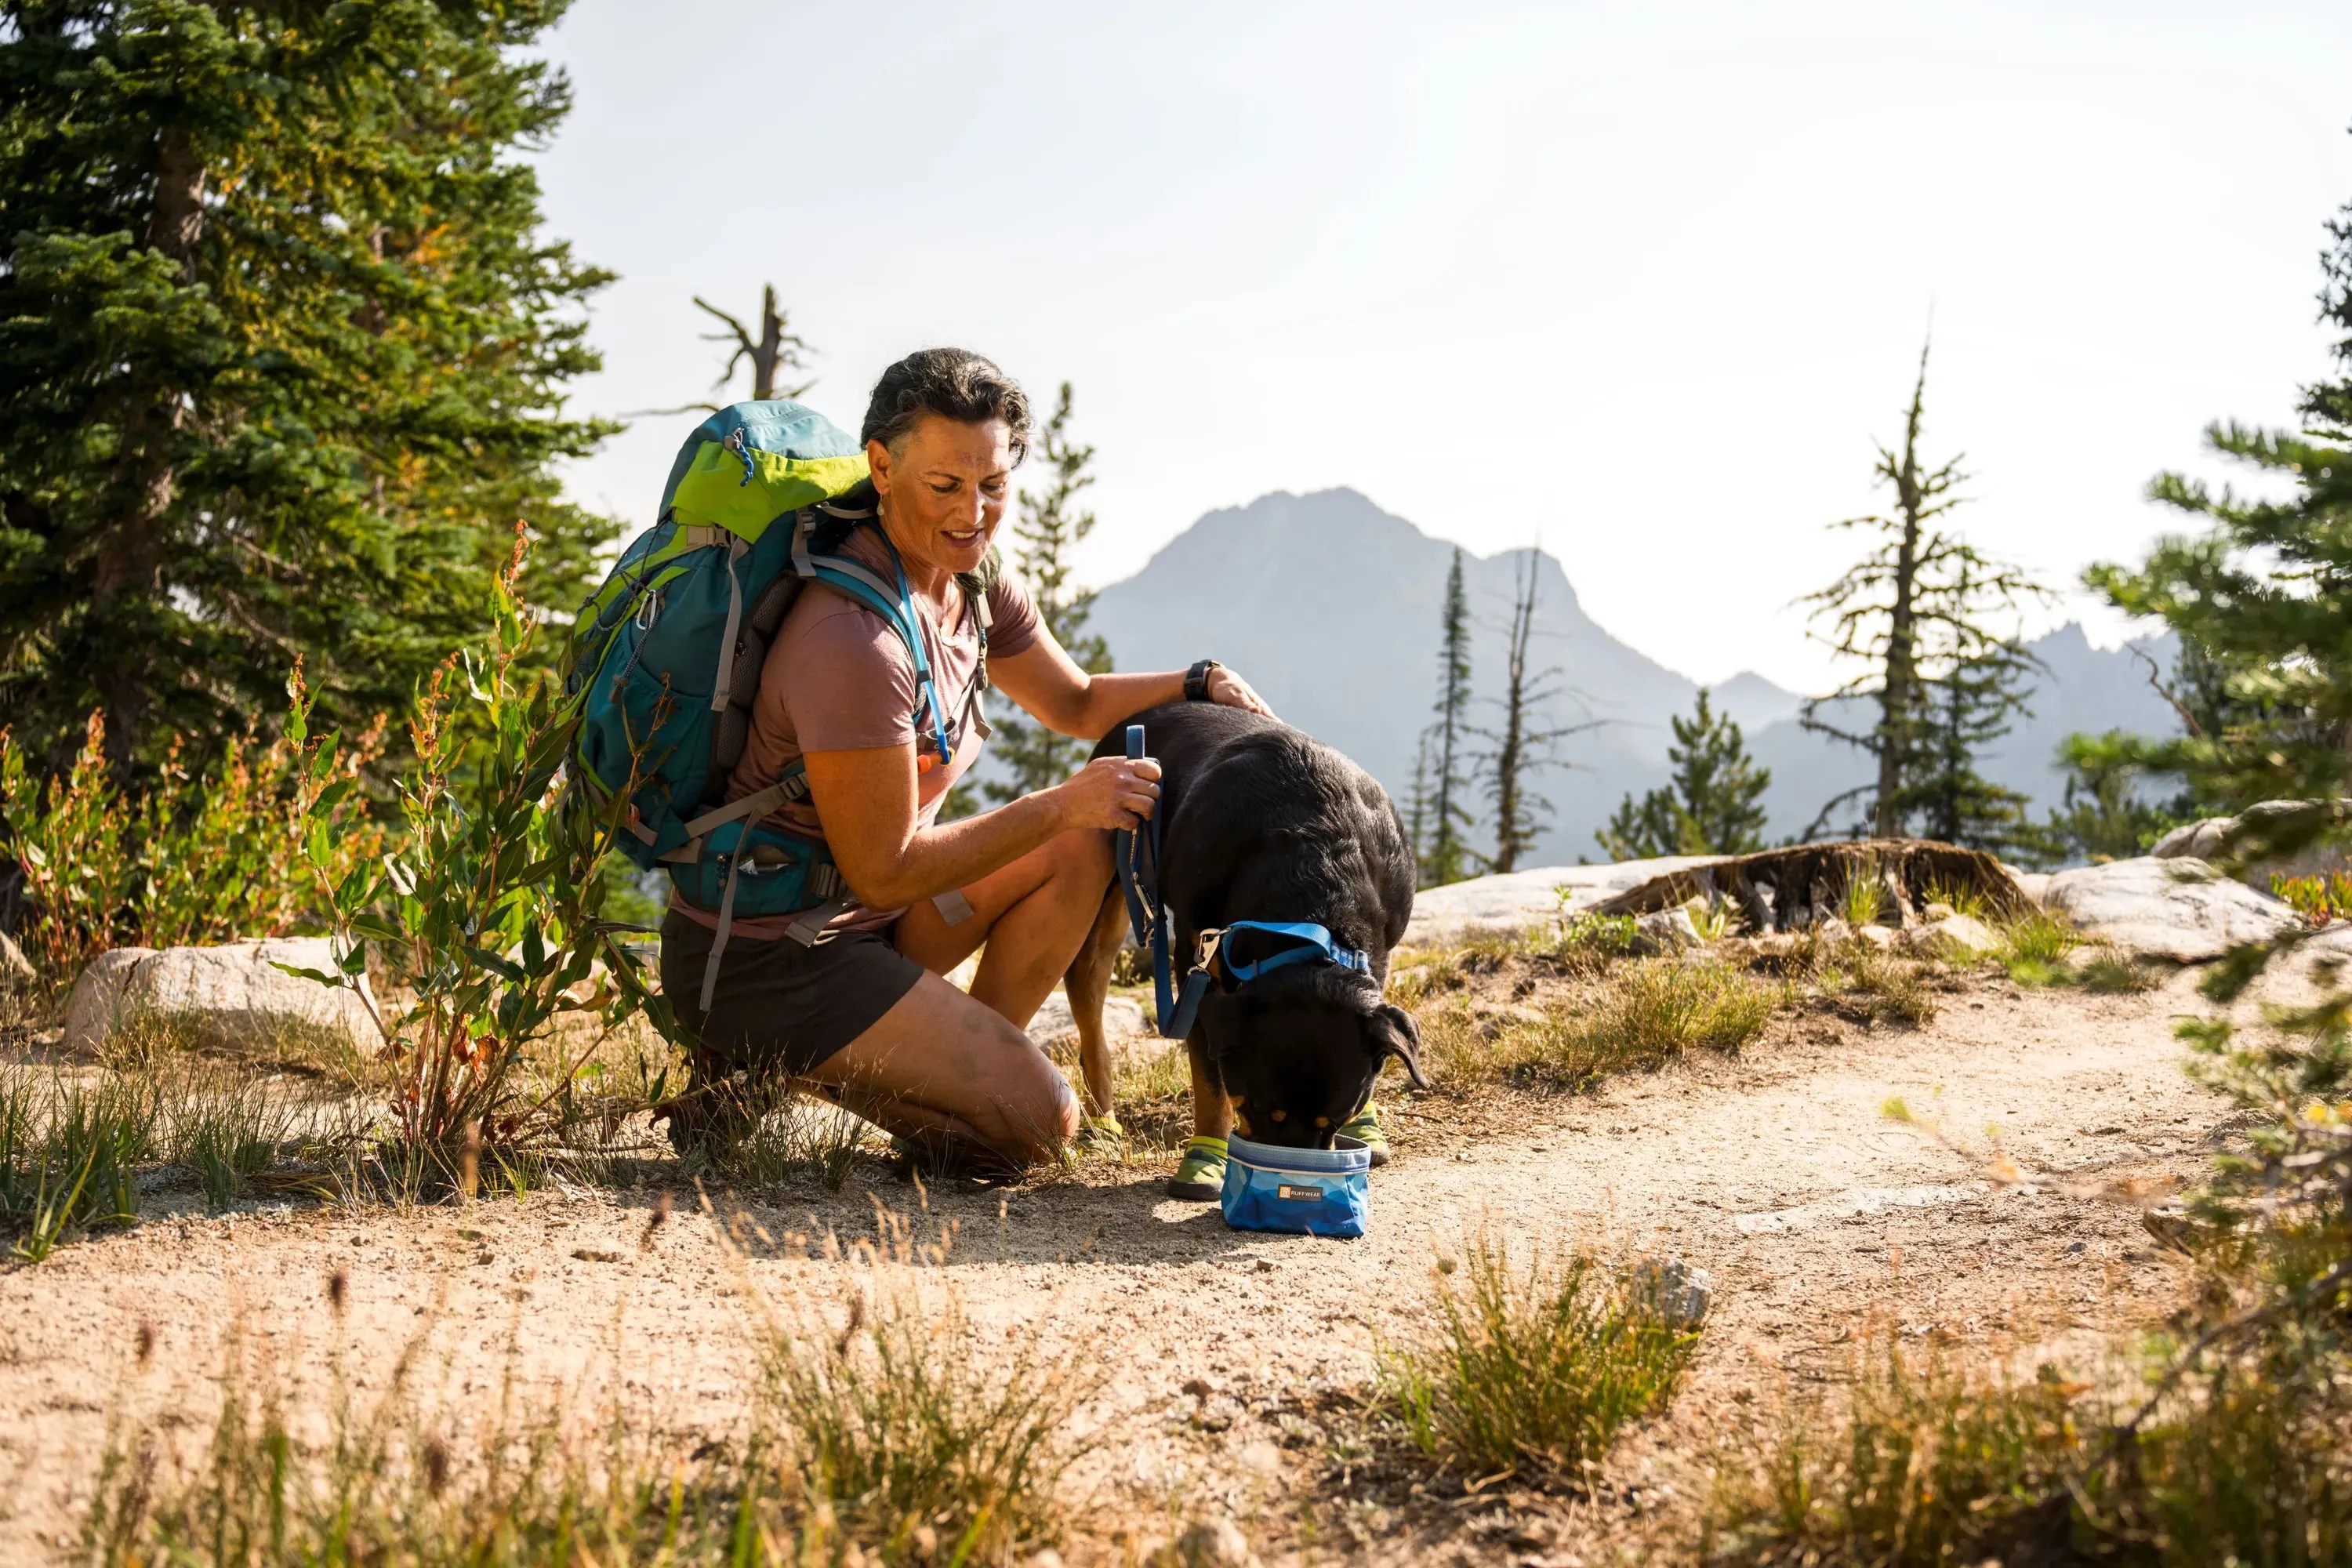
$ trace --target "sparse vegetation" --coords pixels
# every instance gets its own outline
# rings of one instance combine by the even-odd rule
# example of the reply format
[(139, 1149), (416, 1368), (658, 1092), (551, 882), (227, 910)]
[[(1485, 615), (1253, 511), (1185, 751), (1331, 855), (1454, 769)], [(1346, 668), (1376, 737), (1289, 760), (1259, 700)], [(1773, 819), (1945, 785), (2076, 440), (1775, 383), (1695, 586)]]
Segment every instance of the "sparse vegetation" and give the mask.
[(1626, 1268), (1583, 1249), (1549, 1256), (1531, 1243), (1516, 1263), (1504, 1242), (1481, 1230), (1463, 1248), (1460, 1259), (1442, 1258), (1434, 1271), (1421, 1337), (1381, 1347), (1378, 1407), (1419, 1454), (1471, 1482), (1513, 1476), (1543, 1485), (1582, 1481), (1624, 1425), (1655, 1409), (1666, 1400), (1696, 1351), (1696, 1332), (1675, 1321), (1660, 1289), (1658, 1271)]
[(1868, 1564), (1874, 1568), (1927, 1568), (2000, 1555), (1992, 1543), (2016, 1519), (2055, 1495), (2063, 1503), (2065, 1481), (2082, 1472), (2088, 1447), (2076, 1405), (2084, 1391), (2048, 1368), (2032, 1381), (2007, 1384), (1968, 1373), (1941, 1360), (1914, 1358), (1889, 1338), (1864, 1353), (1843, 1411), (1796, 1410), (1748, 1468), (1730, 1468), (1720, 1477), (1702, 1555), (1715, 1563)]
[(174, 1466), (160, 1429), (120, 1433), (104, 1459), (82, 1534), (89, 1561), (114, 1566), (165, 1561), (194, 1568), (258, 1568), (284, 1563), (400, 1563), (424, 1568), (562, 1563), (652, 1563), (792, 1568), (866, 1561), (910, 1565), (1010, 1563), (1056, 1536), (1055, 1489), (1070, 1452), (1067, 1420), (1093, 1384), (1090, 1358), (1045, 1359), (1018, 1339), (1005, 1354), (982, 1342), (951, 1298), (927, 1302), (906, 1268), (884, 1265), (837, 1323), (815, 1314), (765, 1321), (749, 1428), (728, 1441), (693, 1445), (646, 1436), (616, 1403), (595, 1420), (508, 1384), (494, 1398), (447, 1410), (424, 1397), (429, 1346), (420, 1334), (397, 1359), (381, 1393), (364, 1397), (336, 1377), (322, 1433), (297, 1415), (296, 1367), (233, 1343), (217, 1425), (197, 1464)]
[(2034, 909), (2001, 923), (1996, 928), (2001, 943), (1994, 954), (2015, 983), (2030, 986), (2064, 984), (2075, 977), (2068, 959), (2084, 943), (2081, 933), (2062, 917)]
[(1609, 970), (1572, 1005), (1480, 1016), (1457, 1005), (1423, 1014), (1424, 1056), (1450, 1089), (1461, 1089), (1501, 1078), (1554, 1089), (1581, 1090), (1610, 1072), (1655, 1068), (1693, 1049), (1736, 1050), (1759, 1034), (1779, 1004), (1780, 990), (1729, 965), (1706, 960), (1657, 959), (1623, 962)]
[(797, 1314), (770, 1318), (764, 1349), (765, 1398), (779, 1483), (793, 1485), (803, 1519), (826, 1518), (849, 1537), (879, 1549), (885, 1563), (1009, 1562), (1015, 1546), (1044, 1544), (1056, 1531), (1051, 1503), (1069, 1454), (1065, 1430), (1075, 1407), (1092, 1392), (1099, 1373), (1071, 1352), (1053, 1358), (1019, 1335), (1003, 1356), (989, 1358), (952, 1295), (927, 1302), (913, 1278), (877, 1275), (869, 1292), (851, 1295), (837, 1328), (804, 1304)]

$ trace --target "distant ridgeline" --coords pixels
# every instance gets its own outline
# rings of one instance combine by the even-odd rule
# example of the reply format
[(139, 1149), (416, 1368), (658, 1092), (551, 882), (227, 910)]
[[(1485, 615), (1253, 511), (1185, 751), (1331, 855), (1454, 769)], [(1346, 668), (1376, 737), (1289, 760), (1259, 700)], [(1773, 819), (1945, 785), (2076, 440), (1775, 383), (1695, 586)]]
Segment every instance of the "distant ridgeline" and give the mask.
[[(1211, 655), (1240, 668), (1282, 716), (1355, 757), (1402, 802), (1410, 784), (1417, 735), (1433, 717), (1441, 602), (1452, 547), (1348, 489), (1299, 496), (1280, 492), (1207, 514), (1158, 552), (1137, 575), (1101, 590), (1088, 627), (1105, 636), (1119, 669), (1177, 668)], [(1559, 755), (1577, 767), (1545, 769), (1535, 787), (1554, 804), (1552, 825), (1526, 865), (1601, 858), (1593, 836), (1621, 799), (1665, 784), (1669, 718), (1690, 711), (1696, 684), (1618, 641), (1586, 616), (1556, 559), (1539, 561), (1543, 657), (1584, 700), (1558, 701), (1546, 722), (1612, 721), (1562, 742)], [(2063, 780), (2053, 759), (2067, 735), (2116, 729), (2170, 734), (2178, 723), (2127, 649), (2098, 650), (2071, 624), (2030, 646), (2046, 667), (2032, 701), (2035, 712), (1980, 760), (1987, 777), (2032, 796), (2035, 817), (2057, 804)], [(1757, 763), (1772, 770), (1769, 832), (1775, 839), (1801, 831), (1826, 799), (1869, 776), (1867, 758), (1800, 729), (1794, 716), (1801, 699), (1749, 672), (1714, 687), (1714, 705), (1741, 725)], [(1475, 618), (1474, 684), (1482, 700), (1500, 692), (1504, 634), (1518, 551), (1465, 560), (1465, 582)], [(2170, 643), (2146, 645), (2168, 669)], [(1482, 700), (1477, 722), (1492, 722), (1492, 709)], [(1849, 716), (1841, 727), (1867, 728), (1867, 721)]]

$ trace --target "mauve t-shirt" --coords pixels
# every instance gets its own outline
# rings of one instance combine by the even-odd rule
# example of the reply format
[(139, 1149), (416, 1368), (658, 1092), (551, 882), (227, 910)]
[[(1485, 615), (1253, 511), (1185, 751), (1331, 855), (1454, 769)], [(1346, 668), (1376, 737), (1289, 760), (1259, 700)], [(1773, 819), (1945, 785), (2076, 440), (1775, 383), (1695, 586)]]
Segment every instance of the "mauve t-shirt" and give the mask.
[[(959, 588), (950, 597), (955, 623), (943, 629), (923, 595), (910, 595), (941, 705), (958, 736), (950, 763), (940, 766), (927, 704), (917, 725), (919, 688), (908, 647), (880, 615), (818, 583), (802, 591), (765, 658), (744, 752), (732, 773), (725, 798), (730, 802), (769, 786), (803, 753), (901, 746), (921, 736), (918, 758), (919, 827), (933, 824), (949, 790), (972, 766), (984, 744), (975, 679), (980, 655), (980, 629)], [(1001, 578), (989, 593), (991, 657), (1016, 656), (1035, 643), (1040, 622), (1031, 595), (1009, 579)], [(876, 529), (861, 525), (845, 541), (840, 552), (866, 563), (887, 583), (895, 581), (895, 564)], [(789, 831), (822, 838), (824, 827), (813, 799), (781, 808), (767, 820)], [(731, 931), (756, 940), (782, 937), (793, 917), (736, 918)], [(837, 929), (861, 929), (886, 926), (905, 911), (857, 908), (835, 919)], [(717, 917), (672, 897), (674, 909), (714, 929)]]

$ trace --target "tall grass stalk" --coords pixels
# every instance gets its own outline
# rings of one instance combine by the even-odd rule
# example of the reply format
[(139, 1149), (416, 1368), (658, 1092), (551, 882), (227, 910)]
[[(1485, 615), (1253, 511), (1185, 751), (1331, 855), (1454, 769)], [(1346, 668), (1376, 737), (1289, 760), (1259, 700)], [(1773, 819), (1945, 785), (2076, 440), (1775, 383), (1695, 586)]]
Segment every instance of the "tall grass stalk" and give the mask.
[(1696, 1334), (1669, 1321), (1654, 1271), (1620, 1269), (1582, 1250), (1551, 1258), (1531, 1246), (1523, 1263), (1514, 1264), (1504, 1243), (1481, 1231), (1464, 1249), (1460, 1263), (1440, 1262), (1422, 1336), (1381, 1347), (1378, 1380), (1384, 1405), (1422, 1456), (1474, 1480), (1511, 1473), (1550, 1482), (1580, 1480), (1606, 1452), (1620, 1428), (1663, 1405), (1696, 1351)]

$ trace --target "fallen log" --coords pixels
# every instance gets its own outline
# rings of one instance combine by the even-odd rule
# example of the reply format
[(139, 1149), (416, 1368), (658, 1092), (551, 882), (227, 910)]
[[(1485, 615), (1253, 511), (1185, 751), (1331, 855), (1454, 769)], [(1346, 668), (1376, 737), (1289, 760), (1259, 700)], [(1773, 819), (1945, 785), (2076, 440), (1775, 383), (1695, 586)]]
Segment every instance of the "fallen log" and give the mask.
[(1816, 843), (1767, 850), (1685, 868), (1646, 880), (1594, 906), (1591, 912), (1608, 915), (1642, 915), (1678, 907), (1696, 899), (1730, 905), (1750, 932), (1797, 931), (1848, 909), (1848, 891), (1859, 877), (1876, 886), (1874, 922), (1898, 926), (1916, 923), (1925, 904), (1956, 895), (1979, 900), (1995, 916), (2011, 916), (2031, 907), (2031, 901), (2005, 867), (1990, 854), (1925, 839), (1867, 839)]

